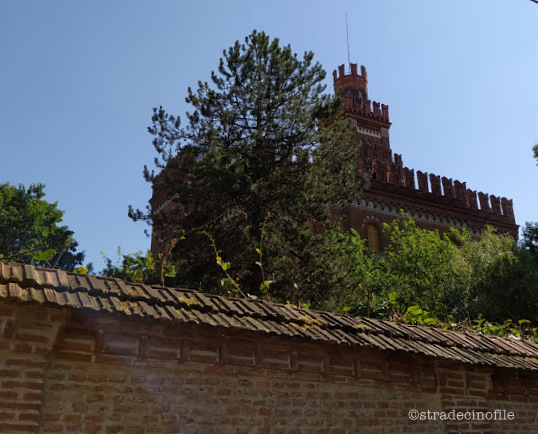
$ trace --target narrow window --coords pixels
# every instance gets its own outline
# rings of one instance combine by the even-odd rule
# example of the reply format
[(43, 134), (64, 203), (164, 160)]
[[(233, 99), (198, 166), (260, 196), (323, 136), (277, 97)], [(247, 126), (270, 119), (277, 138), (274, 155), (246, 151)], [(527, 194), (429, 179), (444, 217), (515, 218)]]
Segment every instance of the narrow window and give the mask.
[(368, 224), (367, 227), (367, 235), (368, 245), (371, 250), (378, 252), (380, 251), (380, 241), (379, 230), (377, 226), (373, 224)]

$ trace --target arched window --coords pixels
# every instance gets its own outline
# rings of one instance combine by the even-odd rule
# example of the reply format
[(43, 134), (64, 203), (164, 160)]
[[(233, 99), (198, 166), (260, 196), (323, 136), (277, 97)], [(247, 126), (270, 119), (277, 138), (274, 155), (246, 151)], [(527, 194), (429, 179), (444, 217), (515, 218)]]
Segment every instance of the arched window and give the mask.
[(375, 180), (380, 180), (379, 165), (377, 161), (374, 161), (372, 164), (372, 179)]
[(358, 95), (357, 93), (358, 99), (358, 101), (360, 108), (364, 108), (364, 100), (365, 100), (363, 92), (360, 90), (358, 90)]
[(368, 224), (367, 227), (367, 235), (368, 245), (371, 250), (378, 252), (380, 251), (380, 235), (378, 227), (374, 224)]

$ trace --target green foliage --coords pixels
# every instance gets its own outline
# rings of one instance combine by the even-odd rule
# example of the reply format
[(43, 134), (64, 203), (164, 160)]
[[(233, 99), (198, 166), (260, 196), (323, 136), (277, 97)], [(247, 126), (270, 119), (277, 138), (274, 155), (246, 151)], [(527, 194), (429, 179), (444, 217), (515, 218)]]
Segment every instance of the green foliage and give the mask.
[(140, 251), (130, 254), (123, 254), (120, 247), (118, 247), (116, 264), (102, 252), (102, 255), (105, 261), (105, 268), (100, 273), (100, 275), (119, 278), (127, 281), (151, 284), (159, 284), (164, 285), (166, 278), (173, 278), (176, 273), (175, 267), (171, 263), (159, 257), (156, 262), (150, 250), (144, 254)]
[[(336, 230), (338, 224), (330, 214), (331, 207), (355, 197), (363, 184), (356, 174), (358, 151), (352, 125), (345, 115), (341, 101), (323, 93), (325, 73), (319, 64), (313, 62), (313, 54), (307, 51), (301, 59), (287, 46), (281, 46), (278, 40), (254, 31), (243, 43), (237, 42), (224, 52), (217, 72), (212, 72), (211, 83), (199, 82), (196, 90), (189, 89), (187, 100), (193, 107), (193, 113), (187, 113), (188, 125), (182, 128), (179, 117), (168, 114), (163, 108), (155, 109), (149, 132), (155, 136), (153, 143), (159, 157), (156, 162), (164, 171), (157, 177), (145, 169), (146, 178), (156, 188), (164, 188), (174, 200), (173, 210), (153, 215), (131, 210), (131, 217), (153, 219), (156, 235), (167, 245), (181, 233), (185, 238), (170, 251), (178, 272), (176, 283), (224, 293), (237, 285), (256, 295), (299, 303), (310, 302), (319, 307), (337, 281), (333, 269), (339, 258), (329, 256), (331, 236), (319, 232)], [(224, 260), (215, 260), (215, 250)]]
[(381, 260), (385, 263), (387, 286), (398, 293), (398, 301), (405, 309), (417, 303), (438, 316), (445, 314), (444, 310), (458, 282), (459, 273), (453, 273), (456, 269), (464, 266), (457, 256), (457, 248), (451, 241), (448, 236), (442, 236), (436, 231), (430, 231), (418, 228), (413, 220), (406, 215), (388, 225), (384, 225), (384, 230), (389, 240), (389, 244), (385, 252), (385, 257)]
[(216, 245), (215, 240), (207, 231), (202, 231), (203, 234), (207, 236), (210, 242), (215, 254), (216, 263), (222, 270), (226, 276), (226, 277), (220, 280), (221, 285), (224, 290), (226, 290), (228, 295), (240, 295), (246, 298), (246, 294), (241, 290), (241, 288), (238, 283), (232, 276), (229, 271), (230, 263), (223, 260), (221, 256), (221, 251), (219, 251)]
[(45, 200), (44, 185), (40, 184), (33, 184), (26, 188), (22, 185), (16, 187), (5, 183), (0, 185), (0, 259), (5, 260), (31, 264), (38, 266), (55, 267), (71, 271), (77, 269), (82, 263), (84, 256), (84, 252), (76, 252), (78, 244), (73, 237), (73, 232), (66, 227), (58, 225), (62, 220), (63, 212), (57, 208), (57, 203), (50, 203)]
[(325, 257), (330, 257), (338, 259), (330, 262), (335, 279), (330, 288), (330, 295), (322, 306), (326, 309), (341, 312), (347, 315), (363, 315), (367, 316), (376, 315), (374, 311), (383, 303), (379, 296), (382, 292), (386, 279), (387, 274), (383, 263), (380, 263), (374, 252), (366, 247), (364, 242), (353, 228), (350, 232), (333, 231), (323, 235), (328, 238), (323, 249), (325, 253), (319, 257), (322, 262)]
[[(354, 130), (339, 100), (323, 94), (324, 72), (311, 53), (305, 53), (301, 60), (288, 46), (283, 46), (263, 33), (254, 32), (224, 52), (217, 71), (211, 74), (211, 83), (199, 82), (197, 88), (188, 90), (187, 102), (193, 107), (183, 128), (179, 117), (167, 113), (162, 107), (154, 110), (150, 131), (158, 157), (155, 162), (162, 171), (157, 177), (145, 167), (145, 179), (174, 202), (157, 213), (130, 210), (131, 218), (153, 220), (154, 234), (164, 246), (159, 262), (173, 261), (176, 274), (172, 283), (225, 294), (257, 297), (339, 311), (347, 315), (364, 315), (395, 319), (417, 324), (437, 325), (486, 318), (501, 325), (483, 321), (470, 326), (501, 333), (514, 327), (506, 322), (508, 318), (538, 320), (538, 270), (536, 225), (527, 225), (523, 242), (519, 247), (513, 239), (486, 229), (478, 241), (472, 241), (468, 231), (454, 229), (443, 235), (420, 229), (406, 214), (383, 229), (389, 245), (382, 255), (367, 249), (355, 231), (344, 233), (331, 209), (359, 194), (366, 181), (356, 176), (357, 147)], [(153, 273), (144, 256), (138, 268)], [(532, 149), (538, 159), (538, 145)]]
[[(384, 260), (389, 261), (391, 278), (397, 280), (391, 285), (398, 293), (398, 300), (404, 309), (413, 304), (431, 312), (432, 316), (447, 321), (453, 320), (460, 321), (469, 318), (475, 319), (482, 316), (490, 321), (502, 322), (509, 318), (526, 318), (538, 323), (538, 264), (532, 262), (530, 255), (523, 249), (507, 234), (497, 235), (492, 228), (486, 228), (478, 241), (472, 241), (466, 232), (460, 232), (460, 248), (450, 242), (454, 237), (454, 230), (446, 237), (434, 239), (433, 233), (417, 230), (411, 225), (398, 234), (393, 229), (390, 233), (391, 245)], [(396, 251), (394, 245), (398, 246)]]
[(413, 305), (408, 307), (404, 315), (405, 322), (411, 324), (426, 325), (430, 326), (439, 324), (439, 320), (434, 317), (430, 316), (428, 312), (422, 309), (417, 305)]
[(538, 312), (534, 309), (529, 310), (527, 303), (523, 298), (531, 297), (527, 301), (538, 300), (536, 296), (532, 296), (532, 283), (519, 279), (528, 272), (522, 266), (520, 252), (514, 239), (507, 234), (497, 235), (490, 227), (482, 232), (479, 242), (467, 242), (458, 252), (466, 265), (466, 277), (459, 291), (460, 296), (453, 310), (457, 318), (477, 318), (482, 315), (492, 321), (503, 321), (508, 318), (516, 318), (535, 317)]
[(538, 143), (534, 145), (532, 149), (533, 149), (533, 153), (534, 157), (537, 161), (537, 166), (538, 164)]
[(446, 324), (442, 326), (445, 329), (463, 332), (474, 331), (486, 335), (492, 335), (504, 337), (509, 337), (523, 339), (538, 340), (538, 327), (532, 327), (531, 322), (526, 319), (515, 321), (511, 319), (507, 319), (503, 322), (490, 322), (480, 316), (478, 319), (463, 321), (455, 323)]
[[(389, 244), (383, 254), (377, 254), (367, 249), (355, 233), (341, 235), (354, 250), (339, 252), (339, 257), (349, 262), (349, 257), (356, 261), (351, 268), (346, 265), (354, 277), (346, 279), (353, 287), (339, 287), (333, 295), (332, 306), (347, 306), (352, 314), (382, 317), (400, 320), (417, 316), (414, 322), (425, 323), (425, 319), (431, 317), (444, 317), (448, 314), (447, 309), (461, 280), (461, 274), (455, 271), (464, 265), (457, 254), (458, 249), (451, 239), (457, 239), (460, 243), (469, 238), (468, 234), (451, 232), (441, 237), (438, 232), (433, 232), (421, 229), (406, 214), (402, 214), (401, 218), (384, 227), (384, 232)], [(418, 315), (416, 309), (423, 309), (432, 314), (427, 313)]]
[(408, 215), (404, 215), (383, 229), (389, 242), (384, 254), (376, 256), (365, 248), (353, 233), (340, 235), (352, 249), (334, 252), (353, 276), (342, 279), (347, 285), (337, 285), (329, 302), (325, 303), (325, 307), (332, 310), (340, 310), (347, 314), (374, 316), (419, 324), (450, 323), (482, 318), (501, 324), (510, 318), (531, 320), (533, 324), (538, 324), (538, 261), (532, 252), (533, 226), (529, 225), (528, 235), (520, 247), (509, 235), (498, 235), (490, 228), (486, 228), (478, 241), (473, 241), (467, 232), (453, 229), (444, 235), (418, 228)]

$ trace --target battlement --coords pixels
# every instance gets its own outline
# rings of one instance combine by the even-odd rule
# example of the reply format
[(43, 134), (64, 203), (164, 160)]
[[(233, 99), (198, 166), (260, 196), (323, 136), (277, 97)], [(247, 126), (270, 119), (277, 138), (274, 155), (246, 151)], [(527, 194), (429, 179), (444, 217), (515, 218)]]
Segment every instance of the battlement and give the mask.
[[(467, 188), (466, 183), (437, 175), (413, 170), (403, 166), (400, 154), (394, 154), (394, 160), (389, 161), (370, 157), (363, 154), (359, 160), (359, 170), (363, 173), (370, 171), (374, 180), (385, 184), (389, 184), (432, 195), (432, 199), (439, 198), (450, 200), (452, 204), (467, 209), (496, 215), (510, 223), (515, 223), (513, 207), (513, 201), (504, 197), (499, 197)], [(376, 155), (375, 147), (371, 147), (370, 156)]]
[(385, 122), (390, 122), (389, 115), (389, 105), (381, 104), (379, 102), (361, 99), (354, 94), (343, 94), (344, 106), (347, 112), (352, 115), (355, 114), (384, 121)]
[(368, 99), (368, 88), (366, 67), (360, 66), (360, 75), (358, 72), (357, 64), (350, 64), (350, 72), (346, 74), (345, 65), (340, 65), (337, 70), (333, 70), (333, 78), (335, 94), (340, 94), (344, 100), (344, 106), (349, 113), (360, 115), (389, 122), (388, 105), (382, 104)]
[(410, 169), (404, 166), (401, 155), (393, 153), (390, 145), (389, 132), (391, 125), (388, 106), (368, 99), (368, 79), (365, 66), (358, 68), (357, 64), (350, 64), (348, 71), (345, 64), (333, 71), (334, 90), (342, 99), (346, 113), (353, 122), (355, 127), (357, 143), (360, 148), (360, 156), (358, 160), (358, 173), (372, 174), (372, 186), (364, 193), (365, 209), (352, 211), (348, 210), (349, 226), (358, 230), (362, 236), (369, 239), (372, 235), (368, 232), (369, 222), (379, 229), (382, 222), (389, 223), (399, 209), (406, 209), (415, 217), (420, 218), (424, 229), (446, 231), (450, 227), (466, 227), (476, 238), (485, 225), (490, 224), (502, 233), (508, 233), (517, 238), (518, 227), (515, 223), (512, 200), (468, 189), (465, 182)]
[(346, 75), (345, 69), (345, 65), (340, 65), (337, 70), (333, 70), (333, 79), (335, 88), (342, 88), (348, 86), (358, 86), (362, 88), (362, 90), (367, 92), (367, 74), (366, 69), (362, 64), (360, 68), (361, 72), (362, 73), (358, 74), (357, 69), (357, 64), (350, 63), (350, 73)]

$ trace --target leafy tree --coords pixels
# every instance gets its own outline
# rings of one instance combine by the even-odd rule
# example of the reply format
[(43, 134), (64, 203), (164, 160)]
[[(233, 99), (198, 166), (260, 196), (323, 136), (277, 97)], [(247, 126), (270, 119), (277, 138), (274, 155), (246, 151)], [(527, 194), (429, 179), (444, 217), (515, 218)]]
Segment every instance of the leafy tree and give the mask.
[(161, 261), (162, 266), (154, 260), (152, 253), (148, 251), (144, 254), (141, 250), (131, 254), (123, 254), (118, 246), (117, 255), (117, 259), (115, 263), (109, 258), (102, 253), (105, 263), (105, 267), (100, 273), (100, 275), (119, 278), (132, 282), (137, 282), (149, 284), (159, 284), (164, 285), (165, 278), (175, 276), (175, 267), (166, 261)]
[(508, 234), (496, 234), (493, 228), (487, 227), (482, 231), (480, 240), (474, 242), (467, 232), (453, 229), (441, 238), (438, 233), (420, 229), (407, 217), (386, 226), (386, 230), (390, 240), (385, 256), (377, 266), (384, 266), (388, 273), (384, 275), (385, 288), (381, 298), (390, 301), (392, 292), (394, 303), (384, 303), (396, 306), (399, 313), (403, 315), (424, 310), (430, 316), (446, 322), (485, 318), (489, 321), (501, 322), (526, 319), (538, 324), (538, 267), (530, 252), (522, 247)]
[[(458, 265), (457, 248), (447, 236), (440, 237), (439, 233), (418, 228), (413, 220), (406, 214), (402, 214), (401, 218), (383, 226), (385, 234), (389, 241), (388, 245), (383, 253), (376, 253), (366, 247), (356, 232), (340, 233), (338, 243), (333, 243), (333, 250), (344, 268), (352, 276), (346, 278), (348, 286), (334, 285), (331, 299), (324, 306), (334, 311), (343, 308), (350, 314), (403, 319), (403, 315), (408, 308), (415, 307), (416, 312), (421, 308), (430, 310), (434, 316), (446, 316), (447, 305), (458, 280), (454, 268)], [(465, 235), (457, 233), (460, 238)]]
[(350, 232), (333, 231), (327, 234), (333, 242), (325, 243), (324, 250), (339, 261), (332, 266), (337, 273), (333, 273), (338, 280), (331, 287), (331, 295), (322, 307), (328, 310), (358, 316), (378, 316), (382, 306), (387, 299), (385, 290), (387, 287), (389, 274), (384, 261), (380, 260), (379, 254), (365, 246), (365, 240), (362, 240), (356, 231), (352, 229)]
[(454, 307), (457, 319), (468, 317), (475, 319), (482, 315), (490, 321), (503, 321), (507, 319), (530, 319), (529, 315), (537, 319), (536, 315), (537, 311), (530, 311), (526, 307), (527, 301), (532, 302), (537, 297), (532, 295), (532, 283), (527, 281), (525, 277), (529, 272), (522, 259), (517, 243), (509, 234), (496, 234), (492, 227), (487, 227), (481, 234), (480, 240), (476, 242), (470, 241), (464, 244), (458, 253), (467, 266), (468, 274), (465, 284), (459, 289), (460, 299)]
[(339, 257), (342, 265), (351, 275), (345, 278), (348, 285), (336, 285), (331, 297), (324, 306), (332, 310), (344, 310), (354, 315), (363, 315), (392, 318), (413, 323), (458, 322), (470, 319), (503, 323), (526, 319), (538, 325), (538, 260), (527, 244), (532, 247), (533, 226), (527, 225), (528, 240), (520, 246), (509, 235), (497, 235), (492, 228), (486, 228), (478, 241), (472, 240), (468, 232), (453, 229), (441, 237), (438, 232), (420, 229), (410, 217), (405, 215), (383, 228), (389, 242), (384, 254), (373, 255), (354, 234), (340, 234), (340, 238), (345, 240), (333, 244), (333, 253)]
[(534, 157), (537, 161), (537, 166), (538, 164), (538, 143), (533, 146), (533, 151)]
[(389, 240), (389, 244), (385, 251), (385, 256), (382, 260), (386, 275), (384, 291), (387, 297), (393, 290), (398, 295), (395, 299), (403, 310), (415, 305), (427, 310), (437, 317), (441, 318), (446, 317), (454, 302), (454, 297), (469, 271), (466, 265), (459, 256), (457, 248), (452, 239), (464, 240), (469, 239), (468, 234), (452, 230), (447, 234), (441, 236), (437, 231), (430, 231), (417, 227), (414, 221), (407, 215), (403, 215), (400, 219), (394, 220), (390, 225), (384, 224), (384, 230)]
[(76, 251), (78, 244), (73, 237), (74, 233), (65, 226), (60, 226), (64, 211), (57, 209), (57, 203), (50, 203), (45, 200), (44, 185), (40, 184), (33, 184), (26, 188), (21, 184), (17, 187), (5, 183), (0, 185), (0, 259), (42, 266), (50, 266), (72, 271), (81, 266), (85, 253)]
[(307, 51), (301, 59), (287, 46), (281, 46), (278, 40), (254, 31), (242, 43), (238, 42), (224, 52), (217, 71), (211, 74), (212, 83), (199, 82), (196, 91), (189, 88), (187, 100), (195, 109), (187, 115), (188, 125), (183, 129), (179, 117), (166, 113), (163, 108), (155, 109), (149, 132), (155, 136), (153, 144), (158, 154), (157, 167), (164, 169), (158, 177), (145, 168), (145, 177), (157, 189), (166, 189), (167, 196), (175, 198), (173, 207), (154, 215), (130, 209), (133, 219), (153, 218), (154, 232), (177, 261), (179, 283), (216, 291), (222, 283), (229, 285), (232, 281), (258, 295), (269, 293), (281, 299), (310, 300), (318, 306), (330, 291), (329, 282), (334, 281), (333, 266), (338, 259), (325, 256), (321, 264), (316, 252), (331, 238), (320, 233), (339, 225), (330, 212), (331, 207), (355, 196), (363, 184), (356, 174), (358, 151), (353, 129), (340, 101), (323, 93), (325, 73), (319, 63), (313, 63), (313, 53)]

